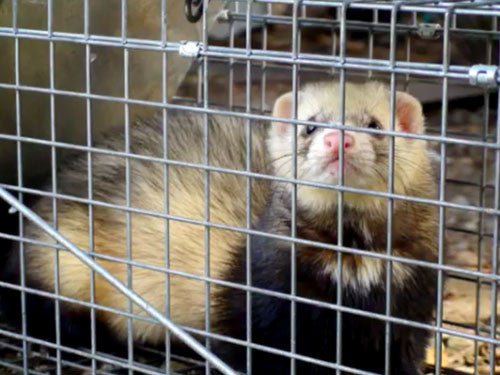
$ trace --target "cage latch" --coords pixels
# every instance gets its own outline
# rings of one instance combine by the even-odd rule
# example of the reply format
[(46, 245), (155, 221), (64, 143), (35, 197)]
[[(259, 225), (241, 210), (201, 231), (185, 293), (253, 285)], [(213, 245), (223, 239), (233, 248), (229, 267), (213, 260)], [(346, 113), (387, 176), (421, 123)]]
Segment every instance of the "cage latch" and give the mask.
[(180, 46), (179, 49), (179, 54), (184, 57), (197, 58), (199, 55), (201, 50), (202, 44), (201, 42), (191, 41), (182, 41)]
[(469, 81), (471, 85), (479, 86), (484, 87), (490, 88), (494, 88), (498, 86), (497, 81), (498, 67), (493, 65), (473, 65), (469, 70)]
[(441, 25), (437, 23), (420, 23), (418, 26), (417, 34), (423, 39), (435, 39), (439, 37), (438, 31), (441, 30)]

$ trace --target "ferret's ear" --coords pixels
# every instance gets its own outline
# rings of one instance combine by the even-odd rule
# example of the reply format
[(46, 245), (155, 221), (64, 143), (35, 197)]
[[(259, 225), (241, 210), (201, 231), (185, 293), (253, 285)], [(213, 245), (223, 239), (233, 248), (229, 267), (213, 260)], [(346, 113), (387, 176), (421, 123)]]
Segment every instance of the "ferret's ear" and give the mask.
[[(273, 117), (288, 118), (292, 118), (293, 104), (293, 92), (289, 92), (282, 95), (275, 101), (273, 109)], [(285, 123), (274, 121), (272, 125), (274, 130), (275, 129), (282, 133), (286, 130), (290, 123)]]
[(424, 117), (421, 103), (413, 96), (407, 93), (398, 91), (396, 94), (396, 113), (400, 128), (403, 132), (414, 133), (423, 133), (424, 129)]

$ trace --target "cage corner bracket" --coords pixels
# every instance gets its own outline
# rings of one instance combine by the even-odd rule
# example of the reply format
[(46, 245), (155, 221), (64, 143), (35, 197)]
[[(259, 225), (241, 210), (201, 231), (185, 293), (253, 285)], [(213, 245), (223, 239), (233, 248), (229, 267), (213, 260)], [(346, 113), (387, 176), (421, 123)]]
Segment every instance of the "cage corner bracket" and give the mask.
[(473, 65), (469, 70), (469, 81), (471, 85), (479, 86), (489, 88), (494, 88), (498, 86), (497, 80), (498, 76), (498, 66), (492, 65)]
[(441, 29), (441, 25), (437, 23), (419, 23), (417, 33), (420, 38), (425, 39), (435, 39), (439, 38), (439, 32)]
[(184, 57), (197, 58), (199, 55), (202, 47), (202, 43), (201, 42), (193, 41), (182, 41), (178, 51), (180, 55)]

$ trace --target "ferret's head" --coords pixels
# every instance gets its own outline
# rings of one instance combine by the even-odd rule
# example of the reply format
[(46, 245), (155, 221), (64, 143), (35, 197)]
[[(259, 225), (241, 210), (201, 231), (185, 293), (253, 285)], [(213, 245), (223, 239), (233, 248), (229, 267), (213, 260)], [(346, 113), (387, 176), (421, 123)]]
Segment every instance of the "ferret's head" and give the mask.
[[(354, 131), (344, 131), (344, 186), (380, 191), (387, 191), (389, 148), (389, 136)], [(339, 130), (320, 127), (298, 125), (297, 130), (297, 179), (333, 184), (337, 184), (339, 179)], [(385, 129), (390, 130), (390, 93), (387, 86), (375, 81), (363, 84), (347, 83), (345, 89), (345, 125), (362, 128)], [(337, 83), (326, 82), (307, 85), (298, 92), (297, 119), (329, 123), (338, 123), (340, 119), (339, 102), (340, 88)], [(428, 165), (425, 141), (406, 138), (395, 137), (394, 193), (405, 193), (407, 188)], [(282, 177), (292, 177), (292, 159), (293, 125), (287, 123), (273, 122), (268, 139), (268, 145), (275, 174)], [(424, 120), (421, 103), (412, 96), (403, 92), (396, 92), (396, 109), (395, 130), (401, 132), (420, 133), (424, 132)], [(337, 195), (334, 190), (316, 188), (299, 185), (299, 203), (317, 209), (325, 208), (336, 203)], [(274, 106), (273, 117), (292, 118), (293, 93), (287, 93), (278, 98)], [(345, 194), (345, 204), (360, 205), (370, 197), (365, 196)]]

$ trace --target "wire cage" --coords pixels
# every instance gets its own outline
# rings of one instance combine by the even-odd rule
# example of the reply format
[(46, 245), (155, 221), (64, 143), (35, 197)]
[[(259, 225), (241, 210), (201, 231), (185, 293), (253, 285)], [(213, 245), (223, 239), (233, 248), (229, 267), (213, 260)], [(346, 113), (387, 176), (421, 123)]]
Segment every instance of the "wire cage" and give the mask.
[[(249, 358), (255, 348), (294, 360), (313, 363), (337, 373), (369, 374), (363, 370), (302, 355), (295, 350), (295, 311), (292, 306), (290, 350), (269, 349), (252, 341), (252, 325), (247, 325), (245, 339), (236, 338), (215, 332), (211, 326), (211, 288), (226, 286), (244, 292), (248, 307), (255, 295), (271, 292), (253, 286), (248, 273), (243, 284), (217, 279), (211, 272), (212, 233), (218, 229), (240, 233), (243, 247), (249, 247), (254, 231), (252, 180), (273, 181), (278, 177), (252, 169), (251, 130), (256, 123), (272, 121), (271, 107), (279, 95), (291, 90), (295, 96), (302, 85), (310, 81), (335, 80), (344, 88), (347, 81), (377, 80), (386, 82), (393, 101), (396, 90), (409, 92), (423, 103), (427, 132), (423, 134), (405, 134), (392, 130), (382, 132), (392, 139), (403, 137), (425, 140), (433, 156), (437, 177), (438, 194), (430, 200), (395, 193), (390, 183), (386, 191), (372, 192), (339, 184), (328, 187), (341, 197), (347, 193), (373, 194), (391, 202), (405, 200), (435, 207), (438, 212), (437, 262), (405, 258), (393, 253), (391, 242), (375, 256), (392, 266), (397, 263), (414, 264), (437, 272), (436, 307), (432, 323), (408, 321), (391, 315), (391, 287), (386, 294), (387, 310), (380, 314), (346, 308), (340, 301), (320, 305), (336, 312), (339, 319), (346, 314), (358, 314), (384, 322), (388, 333), (395, 324), (414, 326), (433, 333), (423, 367), (426, 374), (497, 374), (500, 363), (498, 327), (498, 266), (500, 199), (499, 34), (500, 1), (488, 0), (329, 1), (311, 0), (182, 1), (0, 0), (0, 149), (0, 196), (9, 204), (5, 211), (8, 223), (0, 229), (3, 249), (13, 247), (22, 259), (26, 247), (36, 245), (53, 255), (54, 289), (42, 290), (26, 284), (28, 269), (19, 262), (19, 282), (0, 279), (0, 289), (18, 292), (16, 303), (21, 303), (20, 327), (14, 327), (0, 314), (0, 373), (48, 374), (57, 373), (106, 374), (131, 373), (160, 374), (237, 373), (211, 349), (217, 340), (244, 347)], [(247, 142), (240, 151), (247, 167), (242, 170), (209, 164), (208, 115), (239, 118)], [(204, 117), (203, 164), (168, 158), (168, 115), (174, 111)], [(197, 279), (203, 289), (204, 321), (202, 328), (176, 324), (169, 314), (170, 277)], [(246, 204), (240, 226), (222, 224), (210, 216), (210, 187), (218, 174), (232, 174), (245, 180), (245, 190), (236, 192)], [(202, 217), (184, 216), (170, 210), (168, 168), (192, 168), (202, 174)], [(199, 227), (203, 254), (200, 274), (169, 267), (169, 241), (175, 221)], [(159, 210), (135, 206), (131, 191), (133, 163), (159, 164), (166, 171), (159, 187), (164, 197)], [(123, 217), (124, 251), (120, 260), (92, 250), (100, 223), (91, 218), (98, 209), (118, 211)], [(135, 258), (131, 230), (135, 215), (143, 215), (162, 221), (164, 241), (155, 244), (162, 267)], [(92, 163), (99, 154), (122, 160), (126, 172), (116, 184), (125, 186), (124, 201), (119, 203), (96, 196)], [(62, 304), (88, 307), (90, 346), (66, 346), (60, 338)], [(90, 298), (78, 299), (61, 293), (59, 261), (64, 253), (70, 253), (88, 268)], [(128, 318), (124, 355), (98, 351), (98, 316), (103, 311)], [(29, 295), (37, 295), (53, 301), (54, 340), (30, 334), (25, 306)], [(135, 154), (130, 129), (156, 114), (163, 125), (162, 155)], [(67, 195), (59, 182), (59, 169), (70, 152), (86, 156), (84, 195)], [(86, 207), (86, 246), (69, 241), (58, 211), (65, 200)], [(155, 293), (165, 295), (165, 307), (159, 310), (150, 304), (148, 297), (133, 289), (135, 268), (161, 273), (166, 281)], [(165, 344), (152, 346), (134, 341), (133, 320), (165, 326)], [(95, 301), (98, 279), (113, 286), (127, 299), (121, 311)], [(114, 123), (124, 128), (119, 151), (95, 146), (93, 139)], [(374, 253), (342, 245), (341, 235), (337, 244), (323, 244), (339, 257), (351, 255), (374, 257)], [(299, 296), (294, 281), (297, 265), (292, 261), (292, 292), (271, 294), (292, 304), (317, 301)], [(42, 196), (53, 201), (50, 221), (44, 220), (31, 210), (31, 203)], [(23, 229), (28, 221), (48, 236), (34, 239)], [(109, 268), (116, 262), (126, 267), (125, 279)], [(176, 351), (173, 336), (196, 352)], [(287, 238), (292, 250), (302, 242), (293, 231)], [(287, 120), (292, 126), (312, 124), (295, 116)], [(338, 124), (322, 124), (345, 131), (350, 129), (340, 118)], [(313, 183), (294, 178), (285, 181), (294, 186)], [(389, 210), (387, 221), (387, 236), (395, 223)], [(385, 353), (390, 353), (390, 339), (384, 339)], [(252, 373), (251, 361), (247, 361), (247, 373)], [(251, 321), (251, 308), (243, 313)], [(292, 214), (297, 203), (292, 198)], [(291, 150), (296, 161), (298, 150)], [(342, 234), (341, 219), (337, 231)]]

